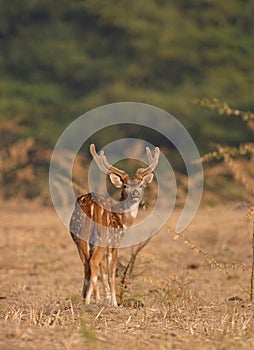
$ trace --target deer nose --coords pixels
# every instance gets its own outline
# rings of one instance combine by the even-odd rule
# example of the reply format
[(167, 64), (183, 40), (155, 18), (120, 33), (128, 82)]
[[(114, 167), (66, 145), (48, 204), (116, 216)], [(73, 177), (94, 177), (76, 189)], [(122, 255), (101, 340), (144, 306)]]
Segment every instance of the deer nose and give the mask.
[(140, 195), (138, 190), (136, 188), (133, 192), (133, 197), (139, 197)]

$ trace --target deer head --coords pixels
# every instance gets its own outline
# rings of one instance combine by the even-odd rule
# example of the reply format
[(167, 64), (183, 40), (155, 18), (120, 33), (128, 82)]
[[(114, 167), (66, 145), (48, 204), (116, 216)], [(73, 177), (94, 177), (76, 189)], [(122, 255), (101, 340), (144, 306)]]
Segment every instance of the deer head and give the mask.
[(140, 168), (136, 171), (135, 175), (131, 177), (124, 171), (113, 166), (108, 162), (106, 157), (102, 151), (98, 154), (96, 151), (95, 145), (91, 143), (90, 148), (90, 152), (99, 168), (102, 172), (108, 175), (113, 185), (117, 188), (122, 188), (122, 192), (121, 199), (133, 202), (140, 202), (142, 198), (144, 192), (144, 188), (152, 182), (154, 176), (153, 172), (158, 163), (160, 151), (158, 147), (155, 148), (155, 153), (153, 158), (151, 151), (149, 147), (146, 147), (146, 151), (148, 160), (148, 167), (144, 168)]

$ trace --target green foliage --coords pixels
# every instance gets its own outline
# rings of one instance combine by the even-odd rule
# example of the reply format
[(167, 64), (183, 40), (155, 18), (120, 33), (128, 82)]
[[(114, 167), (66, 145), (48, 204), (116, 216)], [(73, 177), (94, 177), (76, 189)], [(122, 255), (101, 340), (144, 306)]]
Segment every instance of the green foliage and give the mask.
[[(205, 96), (216, 97), (244, 110), (253, 110), (254, 57), (254, 25), (252, 16), (254, 5), (252, 0), (222, 2), (218, 0), (177, 0), (169, 1), (161, 0), (119, 1), (77, 0), (73, 1), (33, 0), (0, 0), (0, 115), (3, 120), (9, 120), (18, 116), (23, 118), (26, 130), (22, 138), (32, 137), (47, 146), (52, 148), (60, 134), (68, 124), (78, 116), (93, 108), (109, 103), (124, 101), (134, 101), (148, 103), (164, 109), (178, 117), (191, 133), (202, 154), (209, 149), (210, 140), (234, 146), (245, 141), (249, 136), (247, 129), (240, 126), (239, 120), (232, 121), (230, 133), (225, 126), (227, 121), (215, 119), (216, 111), (207, 112), (189, 102), (194, 98), (201, 98)], [(156, 135), (150, 141), (156, 143)]]
[[(55, 1), (17, 0), (12, 1), (0, 0), (0, 56), (1, 84), (0, 113), (9, 118), (21, 113), (30, 120), (34, 119), (38, 131), (41, 127), (41, 119), (53, 120), (54, 135), (44, 137), (52, 144), (58, 134), (57, 129), (62, 121), (67, 122), (91, 108), (107, 103), (130, 100), (154, 104), (180, 116), (187, 125), (191, 125), (201, 113), (190, 106), (190, 98), (206, 96), (219, 97), (241, 107), (252, 107), (252, 89), (254, 80), (253, 65), (253, 37), (254, 27), (251, 14), (254, 9), (253, 2), (232, 0), (228, 2), (202, 0), (184, 1), (112, 1)], [(201, 124), (205, 137), (209, 136), (209, 129)], [(194, 130), (198, 127), (198, 122), (194, 123)], [(43, 131), (46, 135), (46, 127), (42, 126)]]
[(95, 332), (92, 329), (88, 328), (85, 322), (81, 322), (81, 334), (84, 339), (85, 342), (90, 343), (95, 343), (97, 339), (96, 338)]

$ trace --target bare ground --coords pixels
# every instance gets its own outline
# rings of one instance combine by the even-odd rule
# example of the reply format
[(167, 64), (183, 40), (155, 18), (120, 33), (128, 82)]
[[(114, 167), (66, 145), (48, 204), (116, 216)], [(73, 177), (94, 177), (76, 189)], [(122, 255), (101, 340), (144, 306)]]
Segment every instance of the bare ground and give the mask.
[[(26, 203), (11, 204), (1, 202), (0, 207), (0, 349), (120, 349), (254, 349), (254, 306), (249, 299), (251, 266), (252, 262), (251, 231), (243, 221), (244, 211), (232, 206), (223, 206), (212, 208), (201, 208), (193, 222), (184, 234), (190, 241), (183, 238), (175, 240), (172, 231), (178, 212), (177, 210), (168, 225), (159, 232), (140, 254), (134, 271), (135, 277), (127, 279), (124, 305), (116, 308), (105, 305), (85, 305), (80, 297), (83, 274), (83, 270), (75, 247), (66, 228), (59, 221), (53, 209), (40, 207)], [(119, 252), (121, 264), (127, 265), (130, 253), (129, 248)]]

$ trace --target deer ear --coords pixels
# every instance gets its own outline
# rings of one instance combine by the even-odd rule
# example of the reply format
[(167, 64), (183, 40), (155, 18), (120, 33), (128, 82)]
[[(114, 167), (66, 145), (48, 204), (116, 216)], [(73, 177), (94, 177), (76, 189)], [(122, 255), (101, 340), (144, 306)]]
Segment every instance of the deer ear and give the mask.
[(123, 186), (123, 182), (120, 176), (117, 175), (113, 173), (112, 172), (109, 176), (112, 183), (116, 188), (119, 188)]
[(145, 187), (152, 182), (154, 175), (153, 173), (148, 173), (150, 174), (145, 175), (142, 180), (142, 185)]

